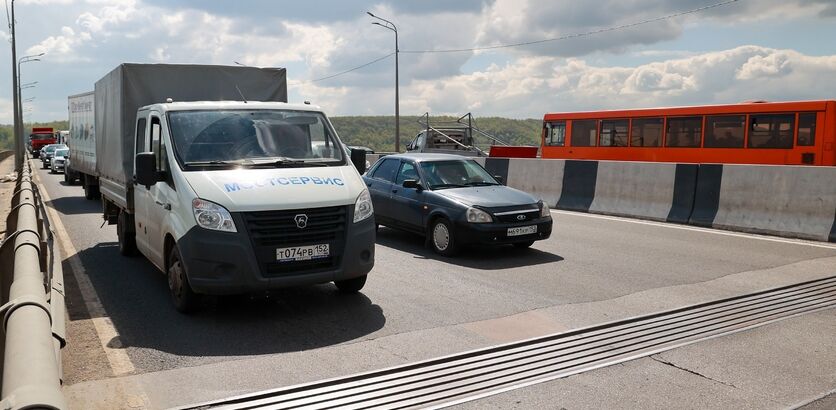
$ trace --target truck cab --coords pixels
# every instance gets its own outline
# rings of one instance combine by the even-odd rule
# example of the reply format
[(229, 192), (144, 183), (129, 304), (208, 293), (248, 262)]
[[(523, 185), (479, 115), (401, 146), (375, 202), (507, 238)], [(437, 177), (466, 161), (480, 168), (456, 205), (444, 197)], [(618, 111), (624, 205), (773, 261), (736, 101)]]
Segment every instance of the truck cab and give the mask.
[(473, 146), (473, 138), (470, 130), (463, 128), (450, 128), (436, 129), (434, 128), (420, 131), (413, 140), (406, 146), (407, 152), (420, 153), (437, 153), (454, 154), (466, 156), (477, 156), (484, 155), (479, 149)]
[[(285, 287), (332, 282), (343, 292), (360, 291), (374, 263), (375, 226), (371, 198), (351, 155), (344, 147), (324, 113), (316, 106), (269, 102), (214, 101), (210, 102), (171, 102), (141, 107), (136, 114), (132, 192), (126, 193), (122, 204), (105, 205), (106, 217), (116, 218), (120, 249), (127, 254), (135, 248), (168, 276), (169, 288), (175, 305), (179, 311), (193, 310), (200, 295), (262, 292)], [(104, 198), (118, 198), (119, 194), (102, 183)]]

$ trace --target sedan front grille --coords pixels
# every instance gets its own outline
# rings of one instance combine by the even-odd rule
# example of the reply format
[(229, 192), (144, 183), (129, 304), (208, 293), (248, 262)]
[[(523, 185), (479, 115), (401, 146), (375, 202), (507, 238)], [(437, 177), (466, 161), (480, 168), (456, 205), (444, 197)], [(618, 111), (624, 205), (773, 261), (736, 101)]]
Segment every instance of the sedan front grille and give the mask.
[(494, 216), (495, 220), (502, 223), (525, 223), (540, 218), (540, 211), (537, 205), (526, 205), (524, 206), (518, 206), (500, 207), (485, 209)]

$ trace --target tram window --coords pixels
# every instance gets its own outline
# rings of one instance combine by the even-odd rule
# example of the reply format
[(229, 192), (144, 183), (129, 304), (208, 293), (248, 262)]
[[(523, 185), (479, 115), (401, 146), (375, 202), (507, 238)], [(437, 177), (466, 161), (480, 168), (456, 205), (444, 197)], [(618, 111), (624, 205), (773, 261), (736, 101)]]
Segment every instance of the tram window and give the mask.
[(600, 128), (601, 137), (599, 146), (627, 147), (629, 120), (602, 120)]
[(565, 138), (566, 124), (563, 120), (559, 122), (550, 122), (545, 124), (546, 134), (546, 146), (565, 146)]
[(717, 148), (744, 148), (745, 115), (734, 115), (732, 116), (719, 116), (707, 117), (704, 147)]
[(679, 118), (668, 118), (667, 125), (667, 137), (666, 146), (671, 147), (700, 147), (702, 127), (702, 117), (681, 117)]
[(571, 134), (572, 138), (571, 145), (578, 147), (591, 147), (596, 146), (597, 134), (597, 120), (576, 120), (572, 122), (572, 132)]
[(778, 115), (751, 115), (749, 129), (749, 148), (793, 148), (793, 135), (795, 115), (791, 114), (780, 114)]
[(802, 146), (815, 146), (815, 140), (816, 113), (799, 113), (798, 137), (798, 141), (797, 145)]
[(662, 118), (641, 118), (632, 120), (631, 146), (636, 147), (658, 147), (662, 145), (662, 132), (664, 122)]

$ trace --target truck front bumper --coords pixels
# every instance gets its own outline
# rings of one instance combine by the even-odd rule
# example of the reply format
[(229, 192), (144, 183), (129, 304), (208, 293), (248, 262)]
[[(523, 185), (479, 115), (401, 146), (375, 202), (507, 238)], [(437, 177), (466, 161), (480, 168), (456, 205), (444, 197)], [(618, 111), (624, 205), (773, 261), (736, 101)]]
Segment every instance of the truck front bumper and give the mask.
[(194, 227), (177, 242), (181, 257), (186, 266), (186, 271), (191, 287), (196, 293), (221, 295), (231, 294), (257, 293), (277, 289), (318, 284), (364, 276), (371, 270), (374, 264), (374, 251), (376, 236), (374, 217), (352, 224), (352, 212), (348, 212), (346, 224), (345, 241), (340, 255), (332, 255), (337, 259), (332, 267), (282, 273), (279, 263), (279, 271), (265, 272), (263, 255), (261, 261), (257, 256), (253, 241), (246, 229), (243, 219), (240, 214), (232, 214), (239, 232), (235, 233), (215, 231)]

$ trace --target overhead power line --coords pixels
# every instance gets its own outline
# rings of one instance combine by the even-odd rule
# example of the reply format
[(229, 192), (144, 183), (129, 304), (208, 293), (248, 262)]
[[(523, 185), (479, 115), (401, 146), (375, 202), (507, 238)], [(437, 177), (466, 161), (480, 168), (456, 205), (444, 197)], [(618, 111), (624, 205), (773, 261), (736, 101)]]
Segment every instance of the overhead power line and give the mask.
[[(636, 22), (579, 33), (570, 34), (558, 37), (532, 41), (508, 44), (489, 46), (454, 49), (424, 50), (401, 50), (400, 53), (419, 54), (469, 52), (526, 46), (565, 40), (621, 30), (687, 15), (701, 12), (712, 9), (729, 5), (741, 1), (739, 0), (728, 0), (696, 8)], [(395, 53), (393, 52), (364, 64), (333, 74), (327, 76), (305, 81), (302, 81), (296, 84), (305, 84), (319, 82), (340, 76), (366, 67), (393, 56)]]
[(300, 82), (299, 84), (313, 83), (326, 80), (352, 72), (368, 66), (393, 56), (396, 52), (393, 52), (366, 63), (343, 71), (323, 77), (305, 81)]
[(516, 47), (539, 44), (589, 36), (602, 33), (616, 31), (628, 28), (634, 27), (696, 13), (738, 2), (739, 0), (728, 0), (721, 2), (689, 10), (631, 23), (615, 26), (579, 33), (570, 34), (558, 37), (532, 41), (499, 45), (467, 48), (455, 49), (427, 50), (400, 50), (401, 53), (419, 54), (432, 53), (445, 53), (466, 52)]

